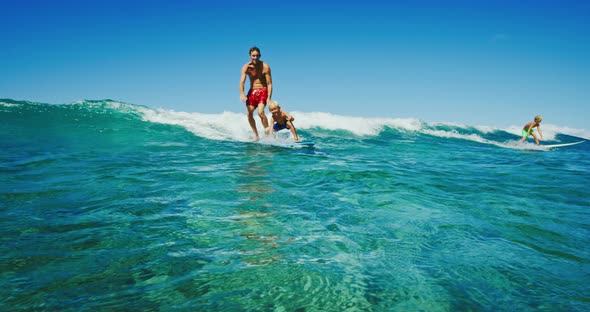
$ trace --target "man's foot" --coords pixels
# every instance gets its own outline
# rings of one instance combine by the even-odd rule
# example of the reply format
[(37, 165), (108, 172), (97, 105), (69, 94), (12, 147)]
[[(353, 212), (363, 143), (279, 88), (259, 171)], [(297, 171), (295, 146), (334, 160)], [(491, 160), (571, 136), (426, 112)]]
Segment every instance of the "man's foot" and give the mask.
[(257, 136), (255, 136), (251, 141), (251, 142), (255, 142), (259, 141), (259, 137)]

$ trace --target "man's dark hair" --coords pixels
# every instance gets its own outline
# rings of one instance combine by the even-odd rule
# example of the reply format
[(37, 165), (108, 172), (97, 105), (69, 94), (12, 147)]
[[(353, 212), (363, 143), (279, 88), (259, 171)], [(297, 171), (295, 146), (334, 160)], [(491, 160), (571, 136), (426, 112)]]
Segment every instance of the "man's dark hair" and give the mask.
[(252, 54), (253, 51), (257, 51), (260, 55), (261, 57), (261, 53), (259, 48), (255, 46), (251, 48), (250, 47), (249, 54), (249, 55)]

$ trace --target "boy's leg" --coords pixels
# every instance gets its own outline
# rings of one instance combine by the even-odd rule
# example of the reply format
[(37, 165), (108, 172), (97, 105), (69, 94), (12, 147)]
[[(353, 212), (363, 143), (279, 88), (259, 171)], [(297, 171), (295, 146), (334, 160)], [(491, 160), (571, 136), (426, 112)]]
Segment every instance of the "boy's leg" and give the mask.
[(540, 145), (539, 141), (535, 133), (532, 133), (532, 135), (537, 145)]

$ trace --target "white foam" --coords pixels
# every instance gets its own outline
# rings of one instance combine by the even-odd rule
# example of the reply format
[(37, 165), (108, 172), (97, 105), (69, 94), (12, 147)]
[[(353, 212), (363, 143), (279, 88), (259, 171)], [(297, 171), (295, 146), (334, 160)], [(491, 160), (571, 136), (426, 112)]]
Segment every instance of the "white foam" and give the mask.
[(411, 118), (406, 119), (396, 118), (371, 118), (334, 115), (329, 113), (317, 112), (306, 113), (304, 112), (290, 112), (296, 118), (294, 122), (297, 128), (306, 129), (317, 127), (329, 130), (345, 130), (360, 136), (370, 136), (378, 135), (385, 127), (389, 127), (409, 131), (419, 131), (422, 127), (422, 123), (420, 120)]
[[(241, 114), (230, 112), (224, 112), (220, 114), (206, 114), (196, 113), (178, 112), (170, 110), (159, 109), (137, 108), (142, 115), (144, 121), (181, 126), (198, 136), (210, 139), (219, 140), (224, 140), (247, 141), (251, 138), (252, 132), (246, 118), (246, 114)], [(263, 133), (261, 125), (258, 129), (259, 133)], [(260, 119), (256, 122), (260, 125)]]
[(68, 105), (80, 105), (80, 107), (100, 108), (104, 106), (105, 107), (122, 112), (136, 112), (142, 106), (139, 106), (122, 102), (110, 100), (79, 100), (72, 103)]
[(0, 105), (6, 107), (17, 107), (21, 105), (17, 104), (2, 102), (0, 100)]
[(428, 129), (424, 129), (422, 132), (429, 135), (445, 138), (454, 138), (468, 140), (477, 142), (482, 143), (491, 144), (495, 144), (496, 142), (488, 140), (476, 134), (462, 134), (455, 131), (433, 130)]
[[(144, 121), (182, 126), (189, 131), (201, 137), (217, 140), (249, 141), (254, 136), (244, 113), (224, 112), (220, 114), (208, 114), (179, 112), (171, 110), (137, 107), (136, 110), (141, 114)], [(378, 135), (386, 126), (410, 131), (416, 131), (422, 129), (422, 122), (416, 119), (405, 119), (369, 118), (342, 116), (319, 112), (306, 113), (302, 112), (290, 112), (295, 118), (294, 123), (297, 129), (309, 129), (317, 127), (328, 130), (344, 130), (360, 136)], [(259, 117), (254, 114), (257, 125), (257, 129), (261, 137), (264, 131)], [(270, 124), (272, 118), (267, 116)]]
[(536, 145), (535, 143), (529, 142), (521, 142), (518, 140), (516, 141), (512, 141), (501, 143), (497, 143), (496, 145), (501, 147), (514, 149), (525, 150), (541, 150), (545, 151), (550, 149), (551, 148), (541, 145)]
[[(302, 112), (294, 111), (289, 113), (295, 117), (294, 123), (297, 129), (308, 129), (319, 128), (327, 130), (343, 130), (359, 136), (377, 136), (387, 127), (405, 131), (414, 131), (443, 138), (454, 138), (466, 140), (509, 148), (522, 149), (535, 149), (534, 144), (527, 142), (519, 143), (522, 127), (512, 126), (503, 129), (484, 125), (469, 126), (451, 122), (426, 123), (418, 119), (412, 118), (375, 118), (344, 116), (321, 112)], [(249, 141), (253, 135), (245, 113), (225, 112), (218, 114), (189, 113), (163, 109), (153, 109), (134, 105), (134, 110), (139, 113), (144, 121), (181, 126), (198, 136), (216, 140)], [(590, 134), (587, 130), (556, 126), (549, 124), (543, 124), (541, 128), (544, 136), (542, 141), (556, 141), (557, 134), (563, 134), (590, 139)], [(479, 135), (493, 132), (495, 131), (504, 131), (515, 135), (514, 142), (503, 143), (489, 140)], [(446, 125), (452, 129), (465, 129), (471, 133), (470, 129), (475, 129), (481, 133), (462, 134), (455, 130), (430, 129)], [(259, 134), (263, 138), (264, 131), (259, 117), (254, 114)], [(115, 108), (122, 104), (117, 102), (107, 103)], [(269, 122), (271, 122), (271, 116), (267, 115)]]

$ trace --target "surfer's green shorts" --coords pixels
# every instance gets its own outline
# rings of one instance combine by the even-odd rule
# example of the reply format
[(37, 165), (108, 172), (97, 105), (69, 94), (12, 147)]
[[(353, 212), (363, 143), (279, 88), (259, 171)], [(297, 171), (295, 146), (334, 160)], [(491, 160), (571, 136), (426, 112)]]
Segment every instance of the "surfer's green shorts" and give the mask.
[[(525, 129), (523, 129), (522, 132), (522, 136), (527, 136), (528, 138), (527, 132), (529, 132)], [(534, 132), (533, 128), (532, 130), (531, 128), (530, 134), (533, 134)]]

